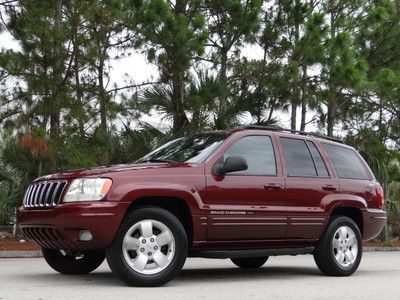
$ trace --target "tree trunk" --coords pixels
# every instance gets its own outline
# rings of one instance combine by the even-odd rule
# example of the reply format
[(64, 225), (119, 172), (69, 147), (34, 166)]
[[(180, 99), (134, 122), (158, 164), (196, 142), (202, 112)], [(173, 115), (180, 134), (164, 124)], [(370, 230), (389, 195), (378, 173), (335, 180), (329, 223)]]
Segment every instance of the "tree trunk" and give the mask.
[[(333, 136), (333, 130), (335, 119), (334, 115), (335, 113), (335, 103), (336, 99), (335, 86), (330, 82), (328, 83), (329, 89), (329, 96), (327, 106), (327, 135), (329, 136)], [(336, 36), (335, 21), (334, 13), (335, 9), (335, 2), (334, 0), (330, 0), (330, 36), (332, 43)], [(331, 50), (329, 62), (330, 62), (330, 76), (332, 76), (332, 70), (334, 62), (334, 55)], [(332, 81), (332, 79), (329, 80)]]
[(301, 106), (301, 124), (300, 129), (301, 131), (305, 131), (306, 125), (306, 116), (307, 108), (307, 104), (305, 99), (302, 99)]
[[(77, 100), (82, 107), (83, 107), (84, 103), (83, 102), (83, 94), (80, 83), (79, 72), (79, 66), (78, 57), (76, 54), (75, 59), (75, 65), (74, 70), (77, 98)], [(84, 119), (83, 121), (81, 117), (78, 117), (79, 134), (81, 139), (83, 140), (85, 136), (84, 125)]]
[(201, 117), (200, 109), (197, 109), (197, 108), (193, 111), (192, 116), (192, 118), (193, 130), (196, 132), (200, 130), (201, 130), (201, 126), (200, 115)]
[(334, 118), (334, 105), (333, 100), (330, 100), (328, 104), (327, 119), (327, 135), (329, 136), (333, 136)]
[(383, 120), (383, 111), (382, 98), (380, 98), (379, 101), (379, 121), (378, 125), (379, 133), (379, 139), (382, 144), (386, 143), (385, 142), (386, 129)]
[(267, 117), (266, 123), (267, 125), (271, 124), (271, 122), (274, 110), (274, 106), (272, 104), (269, 111), (268, 119)]
[[(377, 238), (381, 240), (382, 241), (388, 241), (390, 236), (390, 230), (388, 222), (388, 220), (387, 218), (384, 227), (380, 233)], [(386, 177), (378, 179), (381, 181), (381, 185), (383, 189), (384, 195), (384, 199), (388, 199), (388, 181)], [(384, 206), (384, 210), (387, 211), (387, 207), (386, 203), (387, 203), (385, 200)]]
[(187, 123), (187, 119), (186, 115), (184, 111), (184, 75), (177, 73), (173, 75), (172, 81), (173, 89), (173, 93), (172, 98), (174, 110), (173, 115), (173, 132), (177, 133), (181, 131), (185, 127)]
[(227, 105), (227, 89), (228, 91), (227, 82), (227, 68), (228, 56), (228, 52), (225, 48), (221, 48), (223, 49), (220, 49), (221, 53), (221, 60), (220, 62), (221, 66), (219, 74), (219, 79), (220, 85), (222, 88), (222, 93), (220, 96), (218, 107), (218, 114), (217, 116), (218, 120), (217, 125), (217, 129), (224, 129), (226, 128), (226, 124), (223, 119), (224, 117)]
[[(75, 80), (75, 85), (77, 100), (81, 106), (82, 108), (84, 104), (83, 101), (83, 92), (81, 87), (79, 70), (80, 62), (80, 53), (77, 34), (78, 36), (78, 31), (77, 26), (74, 26), (73, 31), (73, 42), (74, 64), (73, 69)], [(84, 120), (79, 116), (77, 121), (78, 121), (79, 134), (81, 139), (83, 140), (85, 136), (84, 127)], [(76, 15), (79, 12), (75, 12)]]
[(302, 67), (302, 82), (301, 101), (301, 124), (300, 129), (301, 131), (305, 131), (306, 123), (307, 102), (307, 67), (308, 66), (304, 65)]
[(38, 174), (37, 176), (39, 177), (43, 175), (42, 172), (43, 174), (43, 160), (41, 159), (39, 159), (38, 168)]
[(297, 101), (293, 98), (291, 102), (291, 128), (292, 130), (296, 130), (297, 113)]
[[(42, 126), (43, 132), (47, 132), (47, 128), (49, 120), (49, 112), (45, 110), (43, 112), (43, 117)], [(46, 105), (49, 101), (49, 92), (46, 86), (46, 89), (44, 93), (44, 103), (46, 103)], [(31, 97), (31, 95), (28, 96)], [(34, 73), (33, 71), (32, 73)], [(29, 112), (29, 109), (28, 110)]]
[[(298, 76), (297, 75), (295, 81), (293, 85), (293, 90), (291, 104), (291, 128), (292, 130), (296, 130), (297, 117), (297, 109), (299, 100), (300, 92)], [(293, 50), (294, 51), (292, 59), (293, 61), (297, 61), (298, 59), (296, 51), (296, 48), (299, 42), (299, 35), (300, 25), (296, 22), (294, 30), (295, 30), (295, 38)], [(295, 6), (299, 8), (299, 0), (296, 0), (296, 2)]]
[(260, 125), (262, 120), (262, 110), (261, 106), (258, 107), (257, 116), (257, 124)]
[[(184, 109), (184, 85), (185, 71), (181, 65), (181, 59), (184, 55), (185, 48), (184, 50), (181, 45), (174, 45), (170, 54), (172, 62), (172, 91), (173, 113), (173, 132), (177, 133), (182, 131), (187, 124), (188, 121)], [(185, 14), (186, 10), (187, 0), (177, 0), (175, 6), (174, 12), (176, 15)]]
[[(55, 141), (59, 139), (60, 125), (60, 113), (54, 109), (55, 111), (52, 112), (50, 116), (50, 133), (51, 139)], [(58, 100), (53, 100), (56, 101)]]
[(13, 229), (12, 233), (14, 237), (16, 236), (18, 228), (17, 223), (17, 208), (14, 208), (13, 223)]
[(98, 68), (98, 76), (99, 94), (100, 114), (100, 127), (105, 133), (107, 130), (107, 102), (105, 89), (104, 84), (104, 61), (101, 57), (100, 62)]
[(60, 96), (61, 98), (60, 91), (63, 87), (61, 86), (62, 82), (62, 70), (61, 70), (63, 63), (61, 60), (61, 56), (62, 42), (58, 40), (62, 29), (62, 0), (56, 0), (54, 22), (55, 20), (54, 26), (56, 38), (55, 37), (54, 52), (55, 63), (54, 68), (54, 76), (56, 80), (57, 86), (55, 86), (53, 92), (52, 107), (50, 117), (50, 135), (53, 140), (58, 140), (60, 133), (60, 103), (61, 105)]

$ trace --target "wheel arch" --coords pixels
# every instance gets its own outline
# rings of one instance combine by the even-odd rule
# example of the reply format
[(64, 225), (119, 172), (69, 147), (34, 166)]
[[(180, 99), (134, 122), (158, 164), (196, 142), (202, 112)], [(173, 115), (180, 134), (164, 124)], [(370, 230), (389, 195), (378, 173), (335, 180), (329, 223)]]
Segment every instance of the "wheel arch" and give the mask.
[(343, 216), (347, 217), (351, 219), (355, 222), (359, 229), (362, 236), (363, 236), (364, 226), (363, 216), (360, 208), (359, 207), (351, 206), (337, 206), (331, 211), (330, 215), (330, 219), (335, 216)]
[(193, 239), (193, 223), (191, 211), (187, 202), (183, 199), (178, 197), (157, 195), (155, 196), (150, 195), (148, 196), (144, 196), (134, 199), (129, 206), (126, 211), (124, 217), (129, 213), (134, 210), (144, 207), (158, 207), (166, 210), (174, 215), (181, 223), (185, 230), (188, 240), (190, 246), (192, 245)]

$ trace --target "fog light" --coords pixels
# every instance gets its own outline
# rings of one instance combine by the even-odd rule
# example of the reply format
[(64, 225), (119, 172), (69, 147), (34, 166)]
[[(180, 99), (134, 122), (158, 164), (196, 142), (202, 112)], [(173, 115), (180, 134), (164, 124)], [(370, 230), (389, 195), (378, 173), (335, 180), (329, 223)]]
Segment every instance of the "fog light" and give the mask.
[(91, 241), (93, 237), (92, 236), (91, 232), (88, 230), (81, 230), (79, 233), (79, 237), (81, 241)]

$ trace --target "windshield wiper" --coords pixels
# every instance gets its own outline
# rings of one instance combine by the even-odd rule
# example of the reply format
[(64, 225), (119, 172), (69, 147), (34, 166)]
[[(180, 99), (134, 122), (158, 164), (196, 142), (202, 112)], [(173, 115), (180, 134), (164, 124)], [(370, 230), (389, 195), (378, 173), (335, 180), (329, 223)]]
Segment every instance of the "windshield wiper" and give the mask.
[(158, 163), (156, 162), (163, 163), (176, 163), (176, 161), (164, 159), (149, 158), (149, 159), (142, 160), (138, 160), (137, 163), (144, 163), (153, 162)]

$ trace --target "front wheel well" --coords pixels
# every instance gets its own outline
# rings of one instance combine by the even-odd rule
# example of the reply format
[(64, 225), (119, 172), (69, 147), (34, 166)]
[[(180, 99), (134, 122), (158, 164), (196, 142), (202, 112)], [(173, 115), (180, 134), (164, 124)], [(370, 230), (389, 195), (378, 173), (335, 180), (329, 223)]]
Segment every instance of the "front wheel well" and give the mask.
[(361, 210), (355, 207), (337, 207), (332, 211), (331, 216), (345, 216), (353, 220), (357, 225), (360, 231), (361, 235), (363, 235), (363, 219), (362, 215)]
[(176, 216), (181, 223), (185, 230), (190, 247), (193, 240), (193, 224), (190, 210), (185, 200), (179, 198), (163, 196), (147, 196), (136, 199), (132, 202), (128, 208), (126, 214), (127, 214), (131, 211), (142, 207), (151, 206), (159, 207), (164, 209)]

